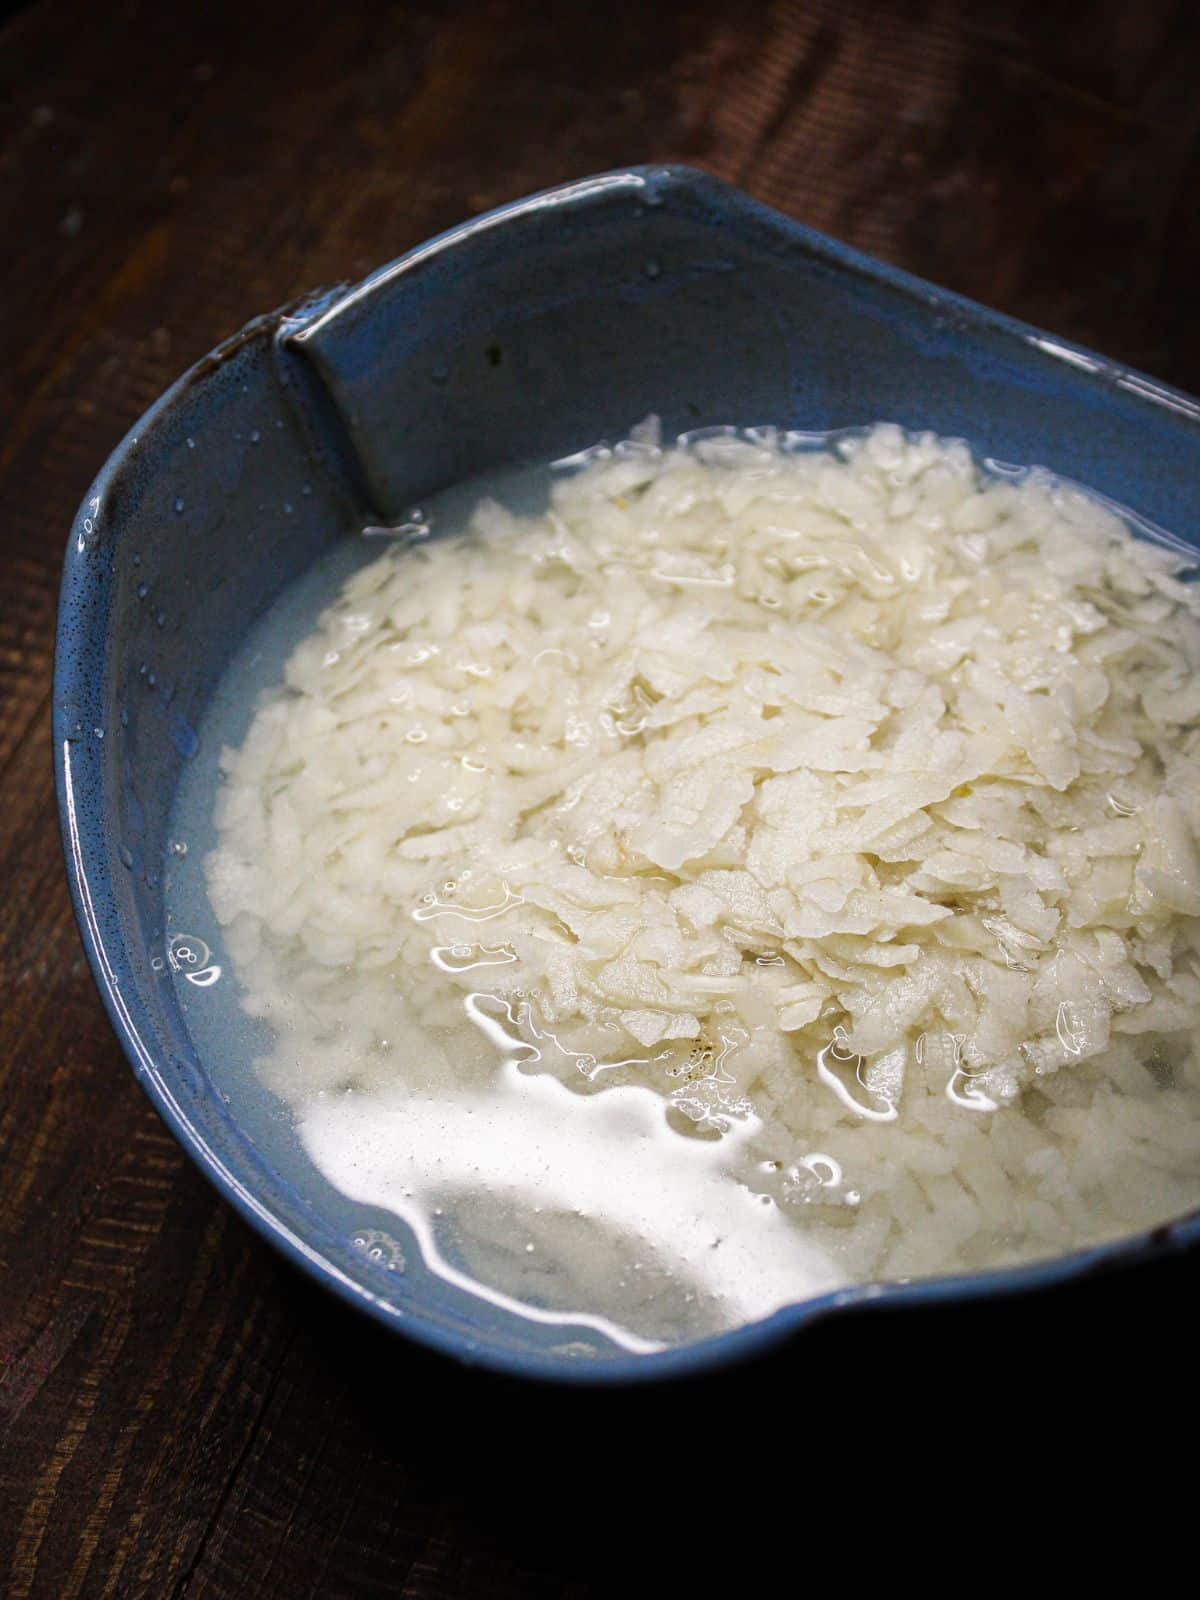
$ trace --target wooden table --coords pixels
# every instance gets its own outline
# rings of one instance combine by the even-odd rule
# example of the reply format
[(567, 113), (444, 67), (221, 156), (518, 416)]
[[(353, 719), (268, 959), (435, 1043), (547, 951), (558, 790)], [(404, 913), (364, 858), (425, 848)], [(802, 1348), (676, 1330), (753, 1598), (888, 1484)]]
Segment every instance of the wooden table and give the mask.
[[(61, 867), (49, 751), (52, 630), (61, 550), (75, 504), (111, 446), (178, 372), (243, 321), (312, 285), (354, 277), (470, 213), (548, 184), (634, 161), (679, 159), (704, 166), (819, 228), (987, 302), (1199, 390), (1200, 23), (1186, 0), (1100, 0), (1086, 8), (984, 0), (829, 0), (762, 6), (618, 0), (550, 9), (493, 0), (455, 5), (253, 3), (70, 5), (63, 0), (20, 11), (0, 34), (0, 1252), (0, 1594), (23, 1596), (574, 1596), (635, 1592), (631, 1526), (693, 1554), (711, 1549), (737, 1495), (729, 1480), (814, 1465), (813, 1413), (748, 1403), (735, 1419), (743, 1468), (731, 1474), (715, 1455), (711, 1396), (689, 1399), (688, 1454), (654, 1456), (656, 1403), (635, 1401), (605, 1434), (598, 1410), (507, 1393), (488, 1397), (334, 1305), (280, 1263), (206, 1187), (141, 1097), (109, 1031), (79, 948)], [(805, 1348), (823, 1379), (833, 1350), (865, 1362), (851, 1402), (919, 1384), (954, 1391), (996, 1339), (995, 1324), (958, 1321), (949, 1366), (944, 1331), (852, 1357), (843, 1336)], [(1045, 1330), (1094, 1325), (1100, 1303), (1075, 1299), (1026, 1315), (1015, 1349), (1031, 1384), (1046, 1379)], [(1135, 1360), (1152, 1365), (1145, 1332)]]

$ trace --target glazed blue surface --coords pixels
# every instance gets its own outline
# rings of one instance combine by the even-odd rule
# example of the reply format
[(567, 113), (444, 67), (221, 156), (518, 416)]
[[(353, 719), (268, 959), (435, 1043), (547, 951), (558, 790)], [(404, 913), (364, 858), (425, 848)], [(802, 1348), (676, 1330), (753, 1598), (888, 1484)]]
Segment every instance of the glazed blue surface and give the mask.
[(851, 1289), (709, 1341), (646, 1357), (602, 1351), (584, 1362), (553, 1347), (567, 1337), (468, 1298), (427, 1273), (386, 1274), (353, 1245), (350, 1213), (303, 1159), (264, 1096), (229, 1105), (192, 1044), (162, 957), (168, 817), (182, 765), (196, 754), (196, 727), (226, 663), (254, 620), (331, 542), (404, 510), (442, 485), (518, 462), (566, 454), (658, 411), (668, 432), (730, 421), (823, 430), (883, 419), (968, 438), (981, 456), (1052, 467), (1199, 545), (1194, 486), (1200, 479), (1200, 402), (858, 255), (687, 169), (638, 169), (583, 181), (493, 212), (417, 249), (356, 287), (257, 320), (186, 375), (128, 435), (91, 488), (69, 537), (60, 605), (54, 699), (55, 759), (69, 878), (85, 945), (110, 1016), (140, 1081), (176, 1135), (218, 1187), (263, 1234), (320, 1281), (383, 1321), (450, 1355), (515, 1374), (593, 1383), (696, 1374), (779, 1344), (817, 1316), (1023, 1290), (1200, 1239), (1200, 1218), (1046, 1265), (916, 1285)]

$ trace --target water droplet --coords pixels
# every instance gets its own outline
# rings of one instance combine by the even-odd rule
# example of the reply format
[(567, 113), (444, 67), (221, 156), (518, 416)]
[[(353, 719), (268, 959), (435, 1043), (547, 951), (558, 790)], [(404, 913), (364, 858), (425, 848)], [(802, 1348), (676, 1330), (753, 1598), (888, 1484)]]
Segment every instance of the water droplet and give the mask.
[(155, 672), (151, 670), (147, 674), (147, 683), (150, 688), (154, 688), (156, 684), (157, 680)]
[(289, 516), (293, 514), (294, 510), (293, 505), (289, 502), (285, 501), (283, 505), (284, 514)]
[(144, 599), (148, 592), (148, 586), (143, 582), (137, 585), (136, 593), (139, 599)]
[(185, 508), (185, 503), (182, 497), (177, 497), (174, 502), (174, 510), (177, 515), (181, 515)]
[(129, 724), (128, 710), (122, 707), (119, 714), (120, 721), (122, 728), (127, 728)]
[(434, 364), (429, 371), (430, 378), (434, 383), (441, 384), (447, 381), (449, 374), (448, 367), (444, 364), (439, 362)]
[(193, 437), (188, 437), (186, 441), (187, 448), (193, 451), (196, 447), (196, 443)]
[(178, 857), (186, 856), (188, 852), (188, 846), (186, 842), (182, 840), (173, 840), (169, 847), (170, 853)]
[(163, 611), (159, 611), (156, 615), (155, 619), (156, 625), (160, 628), (164, 627), (166, 619), (165, 613)]
[(141, 563), (141, 558), (140, 553), (134, 552), (132, 559), (133, 565), (136, 567), (140, 567)]
[(133, 865), (133, 856), (128, 847), (123, 844), (119, 848), (119, 852), (120, 858), (124, 866), (128, 869), (132, 869)]
[(662, 270), (661, 264), (656, 258), (649, 258), (644, 265), (644, 271), (647, 278), (654, 280), (660, 277)]
[(254, 429), (250, 432), (249, 439), (252, 444), (258, 444), (261, 440), (261, 433), (259, 429)]
[(304, 497), (311, 497), (313, 491), (311, 483), (307, 482), (302, 483), (301, 492)]

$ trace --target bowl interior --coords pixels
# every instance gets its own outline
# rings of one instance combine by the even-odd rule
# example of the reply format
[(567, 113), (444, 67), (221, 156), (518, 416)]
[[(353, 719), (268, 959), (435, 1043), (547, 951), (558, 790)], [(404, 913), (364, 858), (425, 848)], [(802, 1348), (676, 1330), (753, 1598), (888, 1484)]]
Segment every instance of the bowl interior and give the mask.
[(227, 1061), (201, 1057), (164, 956), (169, 813), (184, 764), (196, 759), (203, 712), (231, 654), (279, 592), (331, 546), (454, 481), (575, 451), (656, 411), (669, 432), (731, 422), (826, 430), (885, 419), (967, 438), (983, 457), (1050, 466), (1189, 538), (1193, 487), (1200, 473), (1200, 406), (1152, 381), (856, 256), (696, 173), (646, 169), (591, 179), (482, 217), (412, 253), (360, 285), (255, 322), (187, 375), (139, 424), (97, 479), (72, 530), (63, 585), (56, 672), (55, 747), (69, 871), (87, 948), (109, 1010), (139, 1076), (183, 1142), (245, 1214), (326, 1283), (428, 1342), (469, 1360), (542, 1376), (621, 1378), (702, 1369), (772, 1341), (815, 1309), (788, 1310), (758, 1327), (665, 1355), (634, 1358), (589, 1335), (519, 1319), (426, 1273), (410, 1240), (403, 1274), (354, 1245), (365, 1228), (399, 1226), (353, 1205), (318, 1177), (272, 1099)]

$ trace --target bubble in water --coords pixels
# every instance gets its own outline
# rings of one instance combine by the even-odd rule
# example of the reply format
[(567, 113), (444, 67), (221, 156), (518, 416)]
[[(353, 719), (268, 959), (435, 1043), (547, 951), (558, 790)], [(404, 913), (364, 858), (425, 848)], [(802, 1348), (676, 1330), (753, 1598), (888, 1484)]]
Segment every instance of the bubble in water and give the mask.
[(174, 510), (177, 515), (181, 515), (185, 508), (185, 503), (182, 497), (177, 497), (174, 502)]
[(178, 857), (186, 856), (188, 850), (188, 846), (186, 842), (182, 840), (173, 840), (169, 847), (170, 853)]
[(182, 933), (172, 936), (167, 945), (167, 958), (173, 971), (180, 973), (193, 985), (203, 988), (213, 986), (221, 976), (221, 967), (212, 961), (210, 948), (205, 941), (194, 935)]
[(355, 1248), (363, 1252), (369, 1260), (390, 1272), (404, 1272), (406, 1263), (403, 1252), (397, 1241), (382, 1229), (361, 1229), (354, 1235), (352, 1241)]
[(148, 587), (143, 581), (137, 585), (136, 593), (139, 599), (144, 599), (148, 592)]
[(595, 1359), (600, 1353), (596, 1347), (582, 1340), (573, 1340), (552, 1347), (552, 1353), (572, 1359)]
[(172, 936), (168, 944), (168, 956), (173, 970), (179, 971), (207, 963), (211, 952), (204, 941), (187, 934), (177, 934)]
[(835, 1158), (820, 1151), (813, 1151), (803, 1157), (787, 1171), (783, 1188), (783, 1199), (789, 1203), (832, 1205), (855, 1207), (860, 1203), (861, 1195), (857, 1190), (847, 1187), (841, 1165)]
[(644, 272), (648, 279), (655, 280), (661, 276), (662, 269), (661, 264), (656, 258), (649, 258), (644, 265)]

